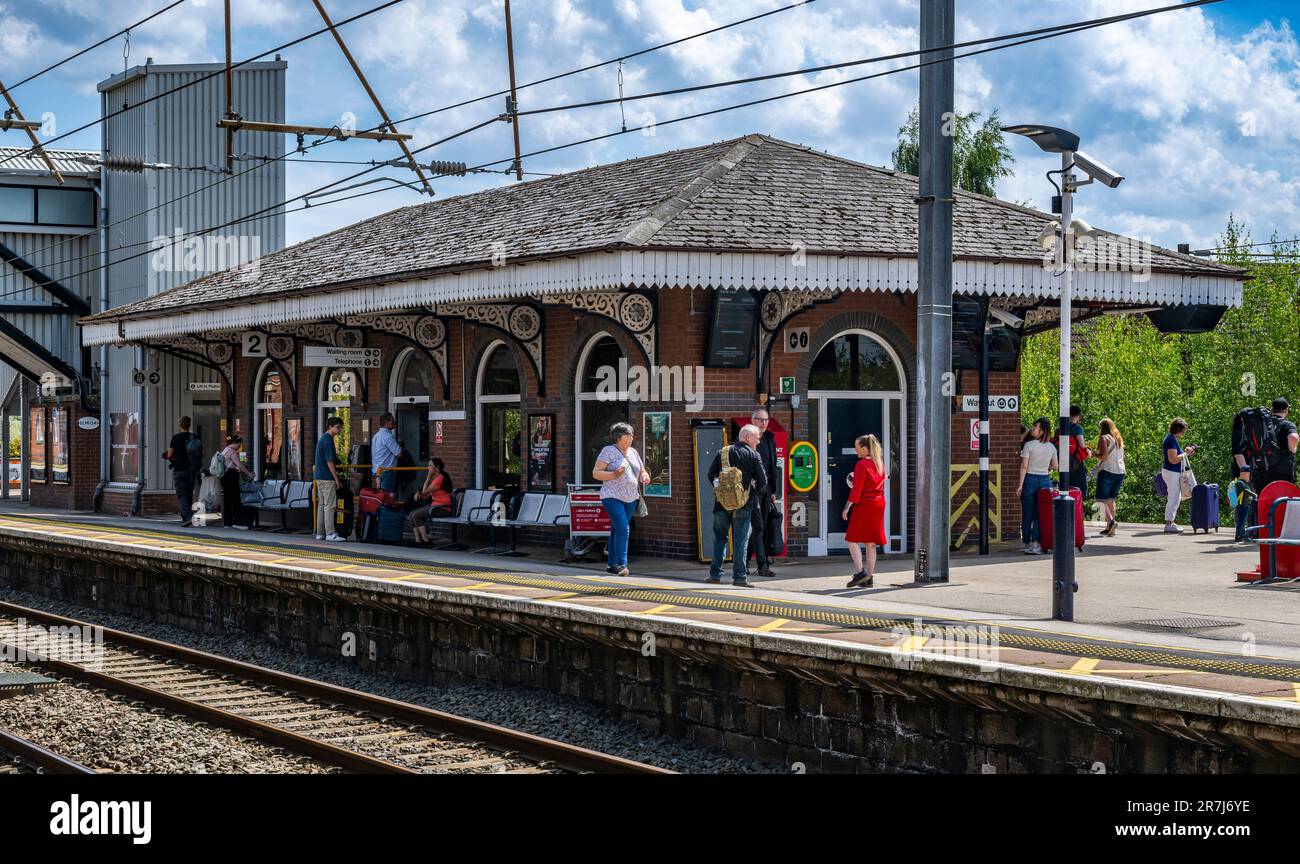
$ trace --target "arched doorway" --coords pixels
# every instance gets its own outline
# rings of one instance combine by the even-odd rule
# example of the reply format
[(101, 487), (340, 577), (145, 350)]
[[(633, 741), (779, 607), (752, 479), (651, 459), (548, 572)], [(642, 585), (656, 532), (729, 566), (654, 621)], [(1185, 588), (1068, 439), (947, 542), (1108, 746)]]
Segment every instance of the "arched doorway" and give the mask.
[(892, 348), (880, 338), (862, 329), (840, 333), (822, 347), (811, 366), (807, 384), (809, 400), (809, 430), (818, 446), (820, 462), (818, 486), (813, 496), (809, 524), (811, 555), (844, 548), (845, 522), (841, 516), (849, 491), (848, 479), (857, 460), (853, 444), (859, 435), (874, 434), (881, 439), (889, 480), (886, 486), (886, 529), (890, 540), (888, 552), (906, 552), (906, 383), (902, 365)]
[(575, 427), (577, 431), (575, 477), (576, 483), (592, 483), (591, 473), (600, 450), (609, 443), (609, 429), (615, 422), (630, 422), (630, 402), (625, 387), (625, 375), (620, 374), (620, 363), (625, 364), (625, 355), (618, 343), (611, 335), (602, 332), (590, 339), (580, 355), (575, 386)]
[(521, 379), (515, 357), (504, 342), (496, 341), (489, 346), (480, 365), (476, 388), (476, 424), (478, 443), (476, 465), (477, 487), (501, 489), (508, 496), (518, 493), (521, 487), (522, 426), (521, 421)]
[(317, 428), (322, 434), (325, 429), (325, 421), (332, 416), (338, 416), (343, 422), (342, 430), (335, 440), (336, 453), (340, 460), (348, 463), (351, 459), (352, 406), (354, 398), (359, 395), (359, 380), (355, 372), (347, 369), (329, 369), (321, 375), (319, 384)]
[(256, 382), (253, 424), (253, 441), (246, 442), (245, 449), (253, 453), (254, 475), (260, 479), (284, 479), (285, 437), (283, 402), (283, 384), (281, 374), (268, 359), (261, 366)]
[(405, 445), (419, 465), (430, 457), (430, 436), (428, 414), (434, 383), (434, 372), (432, 363), (424, 353), (413, 348), (406, 348), (399, 354), (393, 367), (389, 390), (389, 409), (396, 418), (398, 439)]

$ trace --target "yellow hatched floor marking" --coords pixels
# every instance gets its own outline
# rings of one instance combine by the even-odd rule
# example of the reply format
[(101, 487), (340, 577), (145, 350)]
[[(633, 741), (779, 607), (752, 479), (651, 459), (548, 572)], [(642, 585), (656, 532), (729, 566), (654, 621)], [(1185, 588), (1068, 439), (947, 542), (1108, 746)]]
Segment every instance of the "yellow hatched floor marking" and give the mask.
[(1069, 673), (1083, 675), (1090, 675), (1099, 664), (1101, 659), (1087, 658), (1079, 658), (1068, 671)]
[(662, 604), (635, 614), (645, 615), (648, 616), (661, 614), (676, 607), (672, 604)]
[(579, 596), (581, 592), (565, 592), (552, 595), (541, 599), (552, 601)]

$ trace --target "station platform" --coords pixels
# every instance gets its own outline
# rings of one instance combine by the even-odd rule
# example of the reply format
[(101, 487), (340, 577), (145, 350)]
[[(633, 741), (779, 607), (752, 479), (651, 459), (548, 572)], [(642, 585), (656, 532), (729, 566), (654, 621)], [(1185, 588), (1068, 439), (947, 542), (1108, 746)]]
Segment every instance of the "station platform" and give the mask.
[(911, 580), (911, 558), (883, 558), (873, 589), (845, 590), (849, 562), (846, 556), (779, 563), (772, 579), (754, 580), (751, 590), (703, 583), (708, 567), (694, 562), (634, 558), (629, 578), (605, 575), (603, 563), (561, 564), (556, 549), (537, 550), (523, 558), (313, 540), (310, 536), (214, 528), (184, 529), (171, 522), (42, 511), (9, 503), (0, 507), (0, 536), (43, 536), (129, 550), (142, 555), (175, 555), (322, 579), (373, 582), (376, 589), (391, 586), (515, 601), (535, 606), (539, 612), (584, 609), (707, 630), (734, 631), (887, 650), (910, 657), (978, 661), (982, 668), (1016, 667), (1086, 681), (1138, 683), (1173, 691), (1240, 697), (1294, 708), (1300, 717), (1300, 586), (1255, 586), (1235, 581), (1234, 572), (1252, 567), (1259, 554), (1253, 546), (1233, 545), (1230, 534), (1166, 535), (1156, 526), (1121, 526), (1117, 538), (1093, 538), (1077, 560), (1076, 622), (1051, 621), (1050, 557), (1012, 553), (954, 556), (951, 583), (918, 587)]

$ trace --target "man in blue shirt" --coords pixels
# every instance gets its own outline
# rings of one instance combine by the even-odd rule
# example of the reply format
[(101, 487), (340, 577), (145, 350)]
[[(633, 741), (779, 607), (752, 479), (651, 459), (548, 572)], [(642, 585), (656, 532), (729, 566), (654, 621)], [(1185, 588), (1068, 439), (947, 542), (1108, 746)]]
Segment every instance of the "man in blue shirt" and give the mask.
[(398, 472), (391, 470), (397, 466), (402, 449), (395, 436), (396, 421), (392, 412), (386, 412), (380, 416), (380, 427), (371, 440), (371, 453), (372, 463), (380, 481), (380, 488), (396, 495), (398, 484)]
[(326, 431), (320, 436), (315, 449), (313, 478), (317, 502), (315, 537), (337, 543), (345, 539), (335, 532), (337, 493), (342, 484), (337, 471), (335, 439), (342, 429), (343, 421), (337, 417), (330, 417), (326, 422)]

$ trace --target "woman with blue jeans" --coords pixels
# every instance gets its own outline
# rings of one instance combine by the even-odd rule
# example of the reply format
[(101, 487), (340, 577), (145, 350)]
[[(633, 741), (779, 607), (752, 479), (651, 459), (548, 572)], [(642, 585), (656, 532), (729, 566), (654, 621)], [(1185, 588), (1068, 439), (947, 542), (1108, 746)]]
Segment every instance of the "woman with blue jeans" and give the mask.
[(1025, 545), (1024, 554), (1040, 554), (1042, 550), (1040, 540), (1041, 526), (1038, 517), (1037, 499), (1039, 490), (1051, 488), (1052, 482), (1051, 474), (1058, 469), (1057, 449), (1051, 442), (1051, 424), (1046, 418), (1039, 418), (1033, 424), (1022, 440), (1020, 473), (1017, 491), (1022, 507), (1022, 539)]
[(592, 474), (594, 479), (602, 482), (601, 493), (602, 505), (611, 518), (612, 528), (608, 546), (608, 574), (627, 577), (627, 569), (630, 520), (636, 512), (642, 486), (651, 480), (641, 457), (632, 446), (633, 430), (628, 423), (616, 423), (611, 429), (612, 445), (605, 446), (598, 455)]

